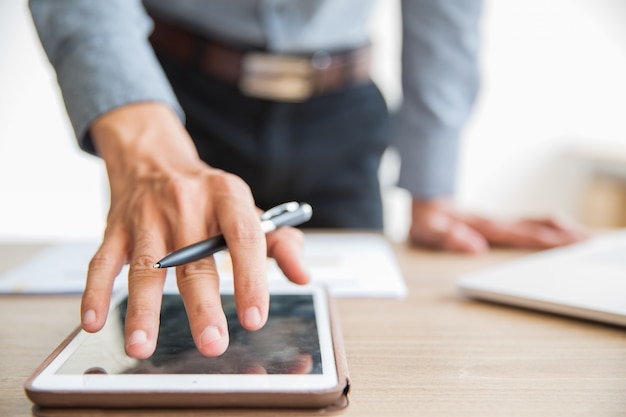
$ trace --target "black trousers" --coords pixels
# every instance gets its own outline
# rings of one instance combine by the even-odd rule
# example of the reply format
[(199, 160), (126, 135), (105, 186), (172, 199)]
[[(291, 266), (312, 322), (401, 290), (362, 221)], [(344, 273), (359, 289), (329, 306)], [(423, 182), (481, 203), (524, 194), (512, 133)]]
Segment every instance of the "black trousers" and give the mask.
[(210, 165), (238, 175), (249, 184), (258, 207), (265, 209), (284, 202), (295, 200), (309, 203), (313, 208), (313, 218), (302, 227), (329, 228), (382, 229), (382, 208), (378, 172), (381, 156), (388, 143), (389, 133), (389, 114), (384, 100), (377, 87), (372, 83), (348, 88), (340, 92), (319, 96), (302, 103), (283, 103), (247, 97), (239, 92), (238, 87), (217, 81), (196, 70), (164, 56), (158, 56), (186, 114), (186, 126), (196, 145), (201, 158)]

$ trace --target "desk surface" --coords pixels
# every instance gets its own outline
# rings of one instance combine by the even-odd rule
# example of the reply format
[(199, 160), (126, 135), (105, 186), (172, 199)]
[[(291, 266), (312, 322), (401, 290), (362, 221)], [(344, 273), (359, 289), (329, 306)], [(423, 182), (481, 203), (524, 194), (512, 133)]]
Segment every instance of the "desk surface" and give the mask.
[[(424, 251), (397, 245), (395, 249), (409, 289), (407, 299), (339, 299), (338, 303), (352, 384), (351, 405), (338, 415), (355, 416), (590, 416), (626, 416), (626, 333), (621, 328), (491, 304), (464, 300), (457, 296), (454, 283), (458, 274), (521, 256), (525, 252), (509, 250), (497, 250), (485, 256), (475, 257)], [(31, 404), (23, 393), (22, 384), (35, 368), (67, 335), (78, 323), (79, 298), (75, 296), (7, 296), (0, 299), (0, 416), (32, 416)], [(155, 412), (114, 413), (133, 416), (202, 415), (312, 416), (317, 412), (288, 412), (239, 410), (208, 412), (160, 410)], [(0, 245), (0, 272), (26, 259), (41, 245)]]

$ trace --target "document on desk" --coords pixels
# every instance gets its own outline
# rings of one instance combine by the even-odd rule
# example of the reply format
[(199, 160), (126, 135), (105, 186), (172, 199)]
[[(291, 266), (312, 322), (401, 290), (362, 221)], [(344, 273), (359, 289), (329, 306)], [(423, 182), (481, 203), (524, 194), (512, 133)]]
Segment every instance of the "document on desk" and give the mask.
[[(307, 233), (305, 239), (305, 259), (310, 270), (313, 283), (327, 287), (332, 295), (339, 297), (405, 297), (406, 287), (391, 246), (383, 236), (375, 233)], [(0, 294), (56, 294), (79, 293), (83, 292), (88, 263), (98, 246), (95, 242), (77, 243), (57, 243), (45, 248), (20, 265), (0, 275)], [(225, 284), (233, 280), (232, 267), (228, 252), (224, 251), (215, 255), (221, 281)], [(270, 259), (267, 264), (268, 270), (268, 280), (287, 280), (274, 261)], [(116, 279), (114, 290), (125, 286), (129, 268), (125, 267)], [(176, 287), (174, 269), (170, 268), (167, 273), (167, 286)]]
[(88, 263), (98, 247), (95, 242), (64, 242), (47, 246), (19, 265), (0, 275), (0, 293), (4, 294), (19, 293), (37, 294), (74, 293), (79, 293), (83, 291)]

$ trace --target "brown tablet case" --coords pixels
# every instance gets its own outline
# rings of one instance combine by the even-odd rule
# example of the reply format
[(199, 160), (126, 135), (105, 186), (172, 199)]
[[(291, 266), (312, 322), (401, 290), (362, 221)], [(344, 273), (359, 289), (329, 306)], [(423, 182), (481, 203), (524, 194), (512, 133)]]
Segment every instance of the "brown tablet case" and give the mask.
[(338, 385), (329, 389), (304, 392), (281, 392), (277, 391), (256, 393), (229, 391), (205, 393), (155, 392), (130, 393), (126, 392), (98, 392), (82, 393), (58, 391), (43, 391), (35, 389), (32, 385), (34, 378), (51, 362), (76, 334), (79, 330), (74, 331), (35, 371), (24, 384), (26, 395), (36, 405), (33, 411), (35, 415), (53, 417), (67, 414), (86, 416), (99, 409), (113, 409), (196, 408), (307, 408), (334, 410), (347, 408), (350, 383), (341, 330), (337, 312), (333, 299), (328, 295), (329, 316), (337, 369)]

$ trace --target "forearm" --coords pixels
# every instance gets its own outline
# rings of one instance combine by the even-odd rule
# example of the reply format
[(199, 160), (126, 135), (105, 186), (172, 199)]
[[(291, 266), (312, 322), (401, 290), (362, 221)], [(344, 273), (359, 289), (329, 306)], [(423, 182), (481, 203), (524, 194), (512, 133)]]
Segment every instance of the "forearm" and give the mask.
[(95, 149), (91, 141), (89, 128), (96, 118), (116, 108), (131, 103), (151, 101), (164, 103), (176, 111), (181, 119), (183, 114), (147, 39), (152, 26), (139, 0), (82, 1), (78, 0), (30, 0), (29, 4), (35, 25), (49, 59), (55, 70), (68, 113), (81, 147), (94, 154)]
[(402, 5), (403, 21), (403, 50), (402, 57), (404, 102), (396, 120), (396, 144), (402, 156), (402, 166), (400, 174), (399, 185), (409, 190), (415, 197), (430, 198), (453, 194), (455, 180), (459, 137), (470, 113), (478, 90), (479, 76), (477, 61), (479, 42), (478, 35), (481, 7), (481, 0), (440, 1), (436, 0), (405, 0)]

